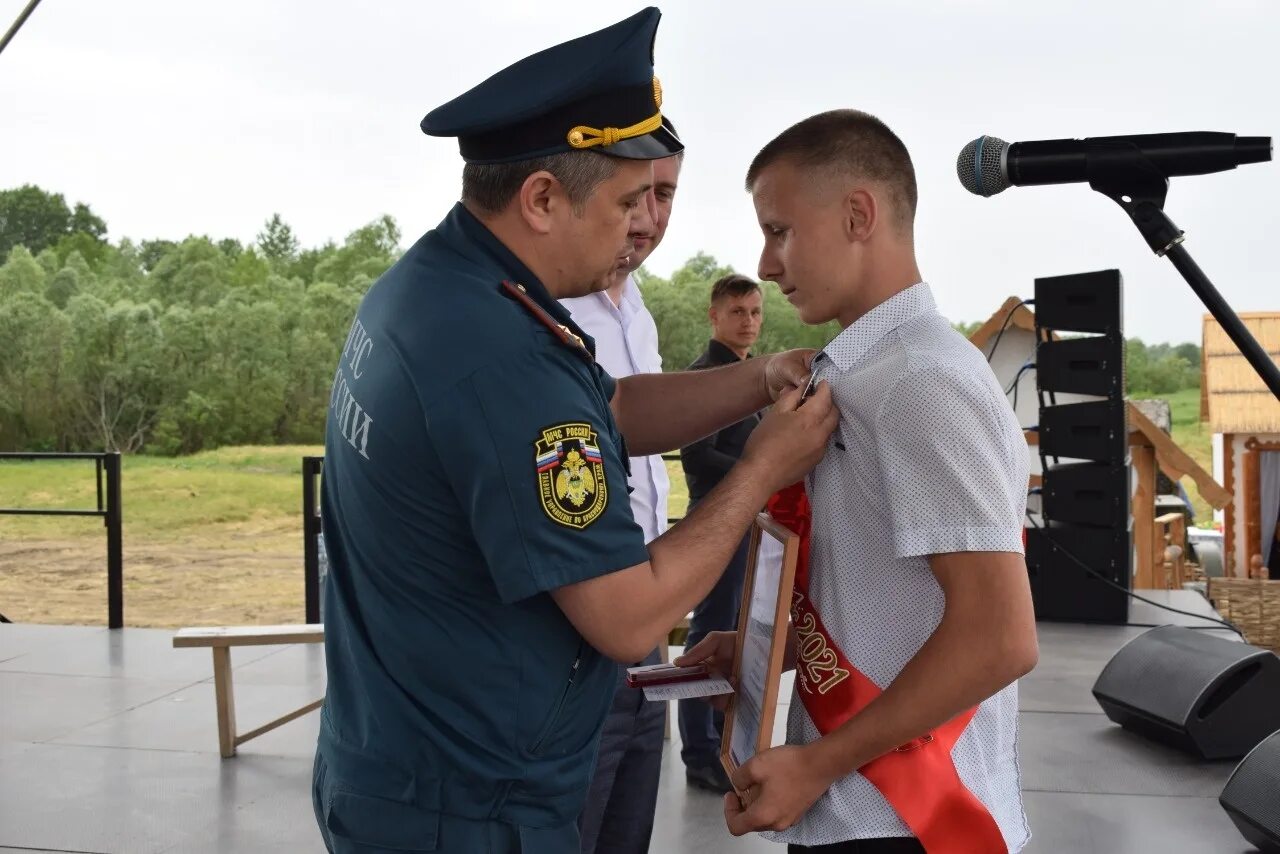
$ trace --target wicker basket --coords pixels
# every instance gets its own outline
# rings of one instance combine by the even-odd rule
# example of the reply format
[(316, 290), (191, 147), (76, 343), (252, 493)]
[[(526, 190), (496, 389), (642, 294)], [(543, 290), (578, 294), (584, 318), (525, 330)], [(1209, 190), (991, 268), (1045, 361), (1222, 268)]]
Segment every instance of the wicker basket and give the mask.
[(1220, 613), (1243, 631), (1249, 643), (1280, 653), (1280, 580), (1225, 578), (1208, 578), (1208, 597)]

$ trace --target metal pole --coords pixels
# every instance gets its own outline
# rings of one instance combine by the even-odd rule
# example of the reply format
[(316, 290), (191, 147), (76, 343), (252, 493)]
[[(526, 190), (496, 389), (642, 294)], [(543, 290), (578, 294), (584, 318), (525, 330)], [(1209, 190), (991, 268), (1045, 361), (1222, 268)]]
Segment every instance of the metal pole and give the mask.
[(1167, 250), (1167, 256), (1183, 277), (1276, 398), (1280, 401), (1280, 369), (1254, 337), (1187, 251), (1184, 245), (1180, 243)]
[(2, 52), (16, 34), (38, 5), (41, 0), (31, 0), (12, 25), (0, 41), (0, 52)]
[(104, 520), (107, 530), (108, 610), (108, 626), (112, 629), (123, 628), (123, 567), (122, 542), (121, 461), (120, 452), (113, 452), (105, 455), (104, 459), (107, 485), (107, 506)]
[(309, 624), (321, 623), (319, 593), (319, 574), (317, 537), (320, 525), (316, 512), (317, 508), (315, 482), (316, 475), (319, 469), (319, 457), (303, 457), (302, 464), (303, 485), (302, 494), (304, 545), (304, 590), (305, 622)]

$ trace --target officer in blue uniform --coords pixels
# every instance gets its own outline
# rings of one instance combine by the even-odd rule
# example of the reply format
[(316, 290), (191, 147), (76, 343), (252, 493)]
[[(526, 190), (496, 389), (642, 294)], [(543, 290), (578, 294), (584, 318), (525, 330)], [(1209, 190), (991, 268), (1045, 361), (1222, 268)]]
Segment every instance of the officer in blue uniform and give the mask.
[[(592, 343), (556, 300), (604, 289), (627, 254), (636, 219), (648, 217), (653, 160), (681, 151), (681, 142), (663, 126), (651, 57), (659, 12), (648, 9), (611, 27), (528, 57), (430, 113), (421, 125), (429, 135), (458, 137), (464, 167), (462, 201), (373, 285), (358, 309), (339, 359), (328, 416), (322, 510), (330, 566), (325, 601), (328, 684), (314, 771), (313, 801), (322, 837), (330, 852), (577, 852), (577, 825), (616, 671), (608, 658), (636, 661), (708, 591), (767, 494), (800, 476), (816, 462), (836, 421), (827, 393), (798, 404), (809, 355), (795, 351), (724, 371), (613, 380), (594, 363)], [(679, 446), (778, 401), (724, 492), (707, 496), (698, 513), (647, 548), (628, 507), (625, 432), (635, 454)]]

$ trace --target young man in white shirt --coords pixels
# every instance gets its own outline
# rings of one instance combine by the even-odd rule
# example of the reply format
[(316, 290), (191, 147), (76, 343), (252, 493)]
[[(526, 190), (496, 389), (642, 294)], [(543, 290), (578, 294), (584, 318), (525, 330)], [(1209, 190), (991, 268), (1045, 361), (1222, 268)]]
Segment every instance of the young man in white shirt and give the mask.
[[(591, 785), (580, 821), (583, 854), (642, 854), (648, 850), (655, 812), (663, 745), (666, 703), (645, 701), (643, 692), (625, 685), (625, 670), (619, 667), (619, 683), (603, 730)], [(560, 300), (580, 327), (595, 339), (597, 361), (614, 378), (662, 371), (656, 325), (631, 274), (638, 269), (665, 236), (684, 153), (653, 162), (654, 182), (645, 202), (650, 206), (652, 229), (630, 235), (635, 249), (616, 271), (611, 285), (605, 290), (583, 297)], [(643, 530), (646, 542), (652, 542), (666, 530), (669, 481), (665, 464), (659, 455), (629, 457), (630, 502), (635, 520)], [(661, 661), (657, 648), (641, 663), (651, 664)]]
[[(882, 122), (862, 112), (841, 110), (810, 117), (784, 132), (759, 153), (746, 177), (765, 239), (758, 276), (776, 283), (807, 324), (837, 320), (844, 331), (814, 359), (815, 377), (829, 384), (841, 418), (822, 462), (802, 485), (777, 496), (770, 509), (812, 519), (806, 566), (798, 566), (792, 621), (799, 635), (795, 701), (790, 706), (787, 745), (758, 754), (737, 770), (733, 783), (746, 797), (726, 796), (725, 813), (730, 832), (771, 831), (794, 852), (912, 852), (981, 854), (1019, 851), (1029, 838), (1017, 762), (1017, 679), (1034, 667), (1039, 653), (1021, 538), (1028, 478), (1025, 440), (1002, 391), (981, 355), (939, 314), (915, 261), (913, 226), (917, 194), (913, 167), (905, 146)], [(710, 636), (677, 663), (708, 660), (731, 667), (733, 634)]]

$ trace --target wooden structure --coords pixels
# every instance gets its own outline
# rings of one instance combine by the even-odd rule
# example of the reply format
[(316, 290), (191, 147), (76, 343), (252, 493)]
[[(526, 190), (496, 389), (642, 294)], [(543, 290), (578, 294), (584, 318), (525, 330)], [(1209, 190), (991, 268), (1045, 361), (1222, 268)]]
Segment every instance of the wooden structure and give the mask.
[(236, 733), (235, 704), (230, 651), (233, 646), (270, 645), (323, 642), (324, 630), (321, 624), (296, 625), (227, 627), (183, 628), (173, 638), (174, 648), (208, 647), (212, 649), (216, 707), (220, 752), (223, 759), (234, 756), (239, 745), (319, 708), (323, 702), (323, 697), (241, 736)]
[[(1268, 562), (1274, 547), (1266, 532), (1276, 530), (1278, 520), (1264, 518), (1264, 506), (1274, 514), (1280, 492), (1280, 457), (1266, 456), (1280, 453), (1280, 401), (1276, 400), (1215, 319), (1206, 315), (1203, 322), (1201, 421), (1207, 421), (1214, 436), (1215, 475), (1235, 496), (1225, 509), (1223, 530), (1225, 574), (1239, 578), (1249, 577), (1251, 560), (1260, 555), (1264, 564)], [(1241, 313), (1241, 320), (1275, 362), (1280, 363), (1280, 312)], [(1271, 578), (1280, 577), (1280, 567), (1271, 566)]]

